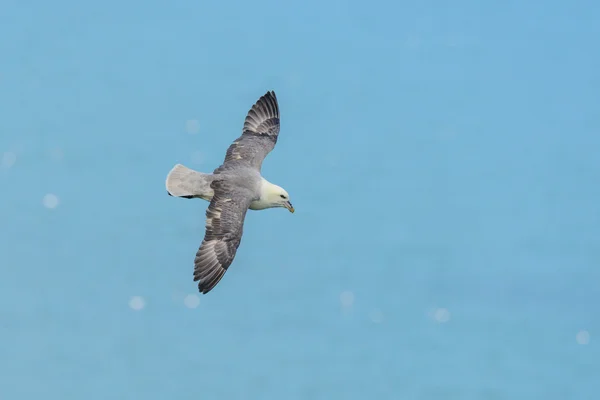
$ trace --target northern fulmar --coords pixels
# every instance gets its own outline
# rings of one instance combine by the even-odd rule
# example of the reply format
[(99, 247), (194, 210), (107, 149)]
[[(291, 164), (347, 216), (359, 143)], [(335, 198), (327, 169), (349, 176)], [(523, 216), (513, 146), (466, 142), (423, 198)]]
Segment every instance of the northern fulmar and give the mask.
[(198, 172), (179, 164), (175, 165), (166, 177), (166, 188), (169, 195), (188, 199), (199, 198), (210, 202), (206, 212), (205, 236), (196, 254), (194, 262), (194, 281), (198, 281), (199, 293), (206, 294), (218, 284), (233, 261), (241, 241), (245, 216), (248, 209), (255, 210), (282, 207), (294, 212), (288, 193), (281, 187), (267, 181), (261, 174), (261, 167), (264, 159), (275, 147), (280, 129), (280, 118), (278, 102), (274, 91), (269, 91), (258, 100), (248, 112), (244, 122), (242, 135), (233, 142), (228, 149), (223, 163), (210, 174)]

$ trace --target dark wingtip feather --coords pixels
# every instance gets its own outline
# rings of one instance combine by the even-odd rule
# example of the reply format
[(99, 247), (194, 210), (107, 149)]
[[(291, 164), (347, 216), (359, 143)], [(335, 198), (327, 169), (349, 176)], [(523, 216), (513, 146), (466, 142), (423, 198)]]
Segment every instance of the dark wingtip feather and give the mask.
[(225, 269), (220, 269), (220, 270), (206, 279), (200, 279), (200, 282), (198, 284), (198, 289), (201, 294), (206, 294), (212, 290), (220, 281), (223, 277), (225, 273)]
[(272, 90), (268, 91), (262, 96), (264, 97), (270, 97), (275, 101), (277, 101), (276, 95), (274, 91)]
[(266, 91), (266, 93), (258, 99), (248, 112), (244, 124), (243, 130), (246, 131), (267, 135), (278, 135), (278, 129), (273, 129), (280, 124), (279, 123), (280, 116), (277, 98), (274, 91)]

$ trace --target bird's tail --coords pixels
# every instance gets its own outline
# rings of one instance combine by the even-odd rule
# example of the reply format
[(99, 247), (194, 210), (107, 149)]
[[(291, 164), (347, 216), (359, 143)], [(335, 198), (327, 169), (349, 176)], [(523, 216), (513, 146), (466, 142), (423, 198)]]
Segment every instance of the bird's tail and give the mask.
[(180, 164), (176, 164), (170, 171), (166, 179), (166, 190), (170, 196), (186, 198), (201, 198), (210, 201), (213, 195), (213, 191), (210, 187), (211, 179), (211, 175), (195, 171)]

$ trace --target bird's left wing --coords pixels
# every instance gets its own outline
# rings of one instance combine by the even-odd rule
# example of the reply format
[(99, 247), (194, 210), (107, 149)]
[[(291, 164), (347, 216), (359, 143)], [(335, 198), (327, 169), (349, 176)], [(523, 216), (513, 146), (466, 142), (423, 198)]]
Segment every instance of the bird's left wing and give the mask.
[(269, 91), (261, 97), (252, 107), (248, 112), (244, 123), (242, 135), (233, 142), (227, 150), (223, 165), (232, 164), (241, 164), (252, 167), (260, 171), (264, 159), (273, 149), (277, 142), (280, 129), (280, 118), (278, 102), (274, 91)]
[(212, 290), (222, 278), (226, 271), (233, 261), (242, 238), (245, 216), (252, 199), (252, 193), (246, 189), (235, 188), (221, 180), (216, 180), (211, 183), (211, 187), (214, 191), (214, 195), (206, 212), (206, 227), (204, 239), (196, 255), (194, 262), (194, 281), (199, 281), (198, 288), (201, 293), (205, 294)]

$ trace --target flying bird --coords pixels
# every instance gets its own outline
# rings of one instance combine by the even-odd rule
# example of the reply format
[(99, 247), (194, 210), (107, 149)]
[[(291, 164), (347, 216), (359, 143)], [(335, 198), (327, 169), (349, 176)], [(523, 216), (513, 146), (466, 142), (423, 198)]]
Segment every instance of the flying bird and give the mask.
[(247, 210), (260, 210), (282, 206), (294, 214), (294, 208), (285, 189), (266, 180), (261, 174), (261, 168), (263, 161), (276, 145), (280, 129), (280, 116), (278, 102), (274, 91), (269, 91), (258, 100), (247, 113), (243, 127), (242, 135), (234, 141), (227, 150), (223, 164), (214, 170), (212, 174), (195, 171), (180, 164), (173, 166), (166, 179), (166, 187), (168, 195), (188, 199), (199, 198), (210, 202), (206, 212), (205, 236), (196, 254), (194, 262), (194, 281), (198, 281), (198, 291), (205, 295), (218, 284), (233, 261), (242, 238), (244, 222)]

